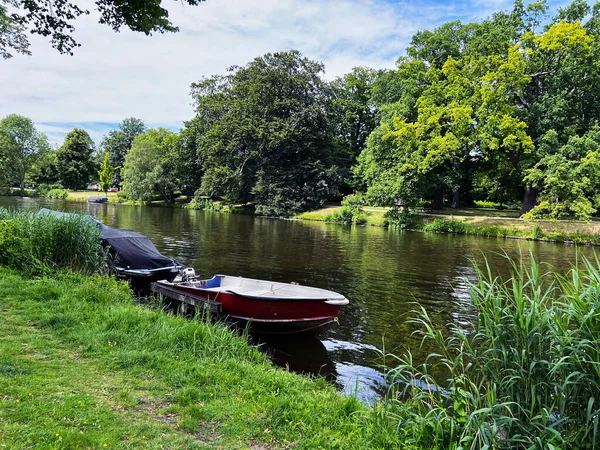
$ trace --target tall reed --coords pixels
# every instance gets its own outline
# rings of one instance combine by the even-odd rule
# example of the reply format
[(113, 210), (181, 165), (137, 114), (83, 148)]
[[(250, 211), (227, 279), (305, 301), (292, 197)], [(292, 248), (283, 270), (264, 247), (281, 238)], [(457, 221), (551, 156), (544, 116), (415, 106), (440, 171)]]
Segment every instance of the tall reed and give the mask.
[(105, 256), (100, 243), (100, 231), (88, 217), (76, 214), (63, 217), (10, 210), (0, 207), (0, 264), (8, 266), (34, 274), (42, 274), (55, 269), (70, 269), (76, 272), (87, 273), (101, 272), (105, 266)]
[[(415, 364), (409, 352), (401, 356), (385, 355), (396, 360), (397, 366), (388, 372), (393, 388), (390, 397), (398, 423), (398, 431), (407, 437), (407, 441), (420, 446), (449, 449), (525, 448), (554, 449), (600, 449), (600, 432), (598, 425), (600, 414), (600, 278), (599, 263), (586, 260), (571, 269), (567, 276), (542, 272), (532, 256), (529, 264), (512, 262), (513, 277), (506, 281), (494, 276), (489, 267), (478, 268), (478, 281), (470, 286), (470, 294), (476, 315), (476, 322), (472, 330), (455, 329), (451, 331), (436, 329), (423, 308), (412, 322), (419, 326), (423, 340), (430, 341), (440, 350), (421, 364)], [(442, 383), (431, 374), (443, 372), (448, 378)]]

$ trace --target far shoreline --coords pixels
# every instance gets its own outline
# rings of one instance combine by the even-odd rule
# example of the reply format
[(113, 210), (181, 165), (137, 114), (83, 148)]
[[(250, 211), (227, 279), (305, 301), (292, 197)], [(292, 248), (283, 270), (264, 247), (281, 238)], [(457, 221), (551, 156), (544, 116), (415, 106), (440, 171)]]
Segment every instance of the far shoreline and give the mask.
[[(519, 218), (516, 210), (485, 208), (462, 208), (449, 211), (445, 209), (438, 211), (423, 210), (415, 211), (411, 224), (402, 229), (409, 231), (443, 234), (466, 235), (530, 241), (571, 245), (600, 246), (600, 221), (556, 220), (535, 220)], [(392, 228), (385, 223), (384, 215), (391, 208), (366, 206), (362, 209), (365, 219), (364, 223), (344, 223), (327, 218), (340, 209), (340, 204), (326, 204), (321, 208), (301, 213), (288, 217), (269, 217), (274, 219), (312, 221), (328, 223), (337, 223), (341, 225), (372, 226)], [(178, 196), (173, 204), (168, 204), (161, 200), (145, 203), (120, 199), (116, 192), (107, 192), (108, 203), (118, 205), (177, 208), (204, 210), (211, 212), (254, 215), (258, 217), (268, 217), (255, 215), (249, 208), (216, 203), (221, 208), (207, 209), (190, 207), (192, 199), (188, 196)], [(91, 191), (69, 191), (65, 201), (84, 202), (91, 196), (98, 196), (104, 192)], [(33, 198), (45, 198), (26, 195), (12, 195), (15, 196)]]

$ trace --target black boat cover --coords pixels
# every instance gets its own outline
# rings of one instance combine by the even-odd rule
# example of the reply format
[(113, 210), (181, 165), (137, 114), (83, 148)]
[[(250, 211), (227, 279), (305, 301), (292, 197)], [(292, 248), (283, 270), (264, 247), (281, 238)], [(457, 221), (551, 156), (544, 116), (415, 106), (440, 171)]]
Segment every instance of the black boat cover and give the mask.
[[(87, 217), (95, 223), (101, 231), (103, 247), (107, 248), (116, 266), (128, 269), (157, 269), (181, 265), (177, 260), (163, 256), (148, 237), (131, 230), (123, 230), (111, 228), (103, 224), (96, 219), (88, 215)], [(58, 217), (66, 217), (75, 216), (75, 214), (55, 211), (43, 208), (37, 214), (48, 214)]]
[(117, 266), (123, 266), (129, 269), (158, 269), (173, 266), (182, 266), (177, 260), (165, 257), (159, 252), (149, 238), (135, 231), (115, 229), (106, 226), (102, 231), (102, 245), (109, 248), (109, 252), (114, 259)]

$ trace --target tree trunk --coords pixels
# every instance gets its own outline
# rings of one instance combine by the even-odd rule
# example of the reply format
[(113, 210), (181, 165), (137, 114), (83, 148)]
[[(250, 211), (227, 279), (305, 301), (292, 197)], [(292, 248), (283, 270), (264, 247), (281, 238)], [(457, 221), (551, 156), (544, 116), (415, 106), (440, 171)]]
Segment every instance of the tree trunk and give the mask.
[(460, 207), (460, 188), (458, 188), (454, 191), (453, 196), (451, 207), (455, 209)]
[(537, 189), (530, 186), (527, 186), (525, 193), (521, 211), (521, 215), (525, 214), (530, 211), (534, 208), (537, 202), (537, 197), (538, 193)]
[(433, 202), (432, 209), (437, 210), (441, 210), (443, 207), (443, 197), (444, 197), (443, 193), (439, 193), (435, 195)]
[(174, 193), (172, 190), (168, 190), (166, 194), (167, 195), (163, 194), (163, 197), (166, 203), (169, 204), (173, 204), (174, 202)]

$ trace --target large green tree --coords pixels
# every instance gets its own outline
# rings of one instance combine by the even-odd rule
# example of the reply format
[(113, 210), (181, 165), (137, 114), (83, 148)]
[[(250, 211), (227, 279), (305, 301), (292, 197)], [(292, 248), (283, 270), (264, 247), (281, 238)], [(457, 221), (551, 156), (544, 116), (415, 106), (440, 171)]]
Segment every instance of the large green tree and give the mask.
[(175, 190), (179, 187), (179, 181), (175, 169), (176, 165), (175, 158), (178, 153), (179, 139), (177, 134), (165, 129), (161, 128), (149, 130), (135, 138), (131, 149), (127, 154), (122, 172), (123, 182), (123, 190), (128, 198), (148, 203), (154, 195), (160, 195), (166, 203), (173, 203)]
[(320, 205), (327, 196), (336, 191), (340, 181), (335, 160), (334, 130), (331, 124), (329, 112), (330, 93), (328, 85), (322, 80), (323, 64), (305, 58), (296, 51), (269, 54), (256, 58), (244, 67), (234, 67), (229, 75), (208, 78), (192, 86), (198, 128), (197, 151), (203, 166), (202, 180), (199, 194), (223, 197), (231, 201), (253, 201), (257, 203), (257, 213), (269, 215), (283, 215)]
[(101, 149), (109, 155), (110, 164), (115, 168), (114, 181), (117, 185), (121, 185), (122, 181), (121, 176), (121, 169), (124, 164), (127, 152), (131, 149), (134, 139), (146, 130), (143, 120), (131, 117), (124, 119), (117, 129), (109, 132), (103, 139), (100, 145)]
[(183, 194), (191, 196), (200, 188), (203, 174), (203, 163), (199, 153), (200, 146), (202, 142), (201, 136), (205, 129), (205, 125), (197, 116), (191, 120), (185, 123), (184, 127), (180, 132), (180, 144), (178, 148), (178, 153), (175, 159), (176, 169), (180, 182), (180, 188)]
[[(5, 59), (13, 56), (11, 51), (28, 54), (29, 43), (24, 32), (28, 31), (33, 34), (37, 34), (50, 38), (51, 45), (62, 53), (72, 54), (74, 49), (79, 45), (72, 35), (75, 29), (74, 23), (79, 16), (90, 14), (89, 3), (60, 0), (47, 1), (41, 0), (0, 0), (0, 53)], [(94, 0), (93, 9), (100, 15), (99, 23), (109, 26), (116, 32), (120, 31), (123, 27), (149, 35), (153, 33), (177, 32), (179, 28), (170, 22), (168, 10), (163, 7), (161, 0), (146, 1), (126, 0)], [(194, 6), (199, 5), (203, 0), (184, 0), (188, 4)], [(10, 12), (5, 5), (11, 5)]]
[[(523, 52), (527, 60), (526, 72), (530, 75), (531, 80), (522, 96), (517, 98), (520, 109), (520, 114), (528, 125), (528, 131), (538, 149), (524, 166), (525, 171), (534, 166), (550, 152), (555, 152), (573, 136), (581, 136), (591, 129), (600, 117), (600, 94), (597, 87), (600, 83), (600, 41), (600, 30), (596, 25), (599, 15), (600, 5), (596, 4), (588, 21), (584, 26), (580, 20), (591, 11), (584, 2), (576, 1), (567, 8), (560, 10), (553, 23), (547, 26), (545, 32), (539, 34), (529, 33), (525, 34), (522, 41)], [(537, 190), (534, 185), (528, 184), (521, 212), (526, 213), (537, 205)], [(558, 147), (551, 149), (542, 144), (550, 139), (545, 136), (549, 132), (557, 141)]]
[[(413, 203), (420, 199), (435, 199), (434, 205), (440, 206), (444, 194), (454, 193), (453, 205), (458, 206), (461, 194), (468, 194), (474, 182), (479, 195), (504, 202), (513, 200), (520, 193), (524, 198), (522, 213), (529, 211), (538, 203), (537, 195), (543, 184), (539, 173), (548, 173), (549, 162), (560, 164), (560, 148), (573, 136), (583, 136), (600, 117), (598, 86), (600, 82), (598, 33), (600, 29), (600, 2), (590, 9), (584, 1), (576, 0), (548, 22), (546, 2), (537, 2), (527, 5), (517, 0), (511, 13), (497, 13), (480, 23), (466, 24), (451, 22), (433, 31), (420, 32), (415, 35), (405, 57), (400, 58), (396, 73), (387, 73), (376, 82), (373, 91), (382, 121), (380, 128), (372, 133), (355, 171), (362, 177), (372, 201), (389, 204), (398, 201)], [(579, 205), (590, 201), (589, 190), (579, 189)], [(578, 159), (569, 171), (572, 175), (584, 160)], [(591, 170), (589, 164), (580, 170)]]
[(56, 163), (57, 169), (61, 183), (67, 188), (76, 190), (84, 188), (87, 185), (95, 171), (95, 165), (93, 160), (94, 144), (88, 133), (82, 129), (75, 128), (66, 135), (64, 143), (56, 152)]
[(31, 119), (16, 114), (12, 114), (7, 116), (0, 121), (0, 146), (6, 159), (5, 163), (3, 166), (5, 173), (10, 183), (17, 183), (23, 190), (27, 173), (35, 163), (39, 156), (49, 151), (49, 144), (46, 135), (37, 131)]
[(57, 149), (53, 149), (49, 147), (42, 152), (38, 153), (38, 156), (27, 175), (27, 182), (37, 185), (42, 183), (49, 184), (58, 183), (60, 178), (58, 173), (57, 164)]
[(371, 137), (369, 144), (360, 161), (364, 167), (358, 169), (367, 180), (369, 196), (379, 203), (390, 204), (399, 200), (408, 205), (416, 203), (420, 199), (431, 199), (439, 208), (441, 196), (445, 193), (453, 192), (453, 207), (459, 207), (461, 193), (469, 192), (474, 166), (484, 160), (520, 160), (524, 154), (532, 150), (531, 140), (525, 132), (526, 126), (516, 115), (516, 107), (512, 104), (510, 91), (519, 92), (529, 79), (523, 75), (524, 61), (517, 48), (512, 48), (506, 58), (495, 56), (466, 56), (460, 59), (448, 58), (441, 70), (432, 65), (427, 73), (428, 85), (416, 102), (417, 118), (411, 121), (397, 117), (388, 125), (384, 124), (379, 132)]

